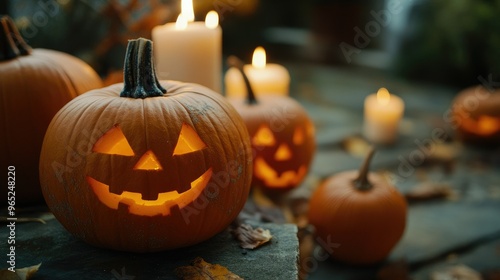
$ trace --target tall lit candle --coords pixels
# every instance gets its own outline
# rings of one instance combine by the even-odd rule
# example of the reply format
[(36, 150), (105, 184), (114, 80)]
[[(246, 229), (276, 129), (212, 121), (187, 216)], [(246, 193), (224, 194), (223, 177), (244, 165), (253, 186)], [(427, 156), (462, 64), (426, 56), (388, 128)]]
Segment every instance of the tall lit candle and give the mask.
[[(245, 65), (244, 70), (253, 88), (255, 95), (267, 94), (288, 95), (289, 93), (290, 75), (286, 68), (277, 64), (270, 64), (266, 63), (266, 55), (265, 50), (261, 47), (257, 47), (253, 54), (252, 65)], [(225, 79), (225, 91), (227, 96), (246, 96), (246, 89), (242, 75), (236, 68), (231, 68), (226, 72)]]
[(389, 93), (387, 89), (381, 88), (376, 94), (372, 94), (366, 97), (364, 105), (364, 134), (367, 139), (376, 144), (391, 144), (395, 142), (398, 136), (398, 130), (399, 124), (404, 112), (404, 103), (402, 99)]
[(162, 26), (156, 26), (152, 31), (152, 38), (155, 45), (154, 50), (155, 60), (158, 78), (161, 79), (176, 80), (201, 84), (217, 92), (221, 93), (222, 56), (222, 31), (218, 23), (218, 14), (214, 11), (209, 12), (206, 17), (205, 22), (194, 22), (194, 16), (192, 4), (192, 0), (182, 0), (182, 11), (178, 18), (176, 23), (168, 23)]

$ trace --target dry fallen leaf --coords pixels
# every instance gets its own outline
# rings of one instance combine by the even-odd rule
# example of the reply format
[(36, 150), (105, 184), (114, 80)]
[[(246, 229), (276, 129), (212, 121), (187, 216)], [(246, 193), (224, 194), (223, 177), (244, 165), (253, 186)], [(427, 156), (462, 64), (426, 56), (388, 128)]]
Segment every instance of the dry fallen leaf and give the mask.
[(411, 189), (405, 194), (406, 199), (411, 202), (418, 201), (422, 201), (436, 199), (452, 197), (454, 193), (450, 186), (448, 184), (440, 183), (429, 182), (425, 182), (415, 186)]
[(369, 143), (363, 138), (359, 136), (350, 136), (348, 137), (347, 137), (343, 140), (341, 146), (342, 144), (343, 149), (353, 156), (362, 157), (366, 155), (369, 150), (371, 146), (371, 144)]
[(34, 276), (34, 275), (38, 270), (41, 265), (41, 262), (40, 264), (24, 268), (19, 269), (15, 269), (15, 273), (7, 269), (0, 270), (0, 279), (5, 280), (27, 280)]
[(197, 257), (192, 263), (192, 265), (179, 267), (175, 269), (175, 273), (178, 278), (185, 280), (227, 280), (225, 279), (234, 280), (242, 280), (244, 279), (228, 270), (227, 268), (218, 264), (211, 264), (204, 261), (203, 258)]
[(437, 272), (433, 272), (431, 275), (431, 280), (482, 280), (481, 274), (470, 268), (464, 265), (458, 265), (445, 269), (447, 270)]
[(253, 229), (251, 225), (246, 224), (242, 224), (235, 228), (232, 232), (233, 236), (240, 242), (240, 247), (247, 249), (254, 249), (266, 243), (271, 240), (272, 236), (269, 230), (265, 230), (260, 228)]

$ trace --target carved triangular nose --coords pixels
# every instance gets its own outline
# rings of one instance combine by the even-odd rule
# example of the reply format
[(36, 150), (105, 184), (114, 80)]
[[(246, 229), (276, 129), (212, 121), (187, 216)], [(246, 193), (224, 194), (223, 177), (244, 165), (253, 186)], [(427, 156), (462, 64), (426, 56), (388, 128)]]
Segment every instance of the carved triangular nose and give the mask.
[(277, 161), (283, 161), (291, 159), (292, 155), (290, 150), (287, 144), (283, 143), (278, 147), (278, 148), (274, 156), (274, 159)]
[(151, 150), (145, 152), (141, 158), (139, 160), (134, 167), (134, 170), (162, 170), (162, 166), (157, 158)]

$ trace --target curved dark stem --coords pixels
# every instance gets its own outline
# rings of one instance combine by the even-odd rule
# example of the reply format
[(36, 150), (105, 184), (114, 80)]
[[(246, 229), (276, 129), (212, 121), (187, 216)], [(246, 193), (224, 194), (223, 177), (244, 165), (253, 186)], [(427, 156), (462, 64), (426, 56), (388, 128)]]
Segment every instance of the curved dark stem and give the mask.
[(360, 190), (368, 190), (372, 188), (372, 186), (368, 180), (369, 166), (373, 157), (375, 150), (373, 147), (371, 147), (362, 165), (361, 166), (359, 173), (358, 178), (354, 180), (354, 184), (357, 189)]
[(8, 60), (24, 55), (30, 54), (32, 50), (30, 46), (25, 42), (11, 18), (8, 16), (0, 16), (0, 61), (4, 61)]
[(238, 57), (234, 56), (230, 56), (229, 58), (228, 56), (227, 62), (230, 67), (234, 67), (239, 70), (243, 77), (245, 85), (247, 89), (247, 103), (250, 104), (254, 104), (258, 103), (251, 85), (247, 75), (245, 74), (244, 69), (244, 64)]
[(141, 98), (143, 99), (149, 97), (162, 96), (166, 91), (160, 84), (155, 72), (153, 60), (153, 41), (146, 39), (141, 38), (134, 40), (129, 40), (126, 52), (124, 66), (124, 87), (119, 97)]

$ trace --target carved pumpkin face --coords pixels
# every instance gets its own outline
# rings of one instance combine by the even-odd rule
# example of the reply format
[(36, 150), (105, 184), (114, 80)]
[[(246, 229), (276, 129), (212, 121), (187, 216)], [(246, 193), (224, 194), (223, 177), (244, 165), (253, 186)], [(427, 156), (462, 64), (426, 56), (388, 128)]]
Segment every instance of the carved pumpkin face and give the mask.
[(308, 171), (315, 148), (314, 135), (314, 126), (303, 108), (291, 98), (283, 96), (260, 96), (257, 104), (246, 104), (243, 98), (229, 98), (232, 104), (242, 116), (247, 126), (251, 139), (252, 147), (254, 151), (254, 168), (253, 183), (273, 190), (286, 190), (296, 187), (302, 182)]
[(42, 188), (47, 204), (56, 217), (66, 229), (78, 237), (96, 246), (135, 252), (150, 252), (187, 246), (206, 240), (227, 227), (243, 207), (249, 192), (252, 173), (250, 137), (240, 116), (222, 96), (198, 85), (176, 83), (170, 81), (161, 84), (168, 90), (164, 96), (141, 99), (123, 98), (118, 96), (121, 84), (89, 92), (68, 103), (55, 117), (46, 133), (40, 161), (40, 172)]
[[(193, 202), (205, 189), (212, 176), (212, 167), (204, 169), (189, 166), (189, 161), (201, 161), (203, 157), (203, 151), (207, 146), (193, 128), (187, 124), (183, 124), (174, 148), (168, 155), (162, 155), (168, 149), (159, 149), (158, 156), (151, 148), (140, 154), (136, 154), (118, 124), (112, 127), (92, 146), (93, 157), (100, 157), (102, 162), (111, 161), (123, 168), (131, 170), (124, 176), (109, 176), (109, 172), (96, 172), (86, 177), (88, 183), (101, 203), (112, 209), (118, 210), (120, 204), (126, 205), (131, 214), (144, 216), (169, 215), (171, 208), (176, 206), (180, 209)], [(181, 177), (176, 174), (170, 174), (168, 166), (175, 164), (180, 166), (187, 165), (183, 168), (195, 170)], [(145, 191), (140, 182), (148, 182), (150, 187), (161, 192)]]
[(483, 145), (500, 145), (500, 94), (499, 90), (491, 91), (482, 86), (476, 86), (464, 90), (458, 94), (453, 102), (452, 111), (453, 123), (456, 127), (460, 138), (467, 143)]

